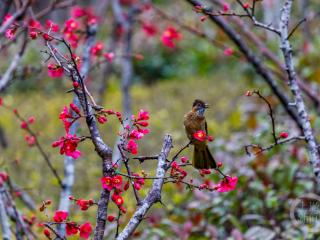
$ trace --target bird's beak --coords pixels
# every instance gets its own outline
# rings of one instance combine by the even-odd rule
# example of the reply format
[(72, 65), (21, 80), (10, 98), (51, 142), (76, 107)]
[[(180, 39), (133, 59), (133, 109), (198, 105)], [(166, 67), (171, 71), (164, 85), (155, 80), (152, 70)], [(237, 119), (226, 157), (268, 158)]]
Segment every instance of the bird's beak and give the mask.
[(210, 105), (209, 104), (205, 104), (205, 108), (209, 108)]

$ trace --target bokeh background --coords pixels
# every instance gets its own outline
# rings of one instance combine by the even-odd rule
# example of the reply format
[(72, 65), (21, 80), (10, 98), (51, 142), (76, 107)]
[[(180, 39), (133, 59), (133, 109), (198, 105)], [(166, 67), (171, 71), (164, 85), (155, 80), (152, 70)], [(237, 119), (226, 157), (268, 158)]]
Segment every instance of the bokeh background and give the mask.
[[(217, 161), (222, 161), (224, 172), (239, 178), (236, 190), (226, 193), (219, 193), (186, 189), (184, 185), (166, 184), (163, 190), (163, 204), (155, 205), (135, 233), (135, 239), (315, 239), (319, 234), (308, 232), (308, 226), (294, 226), (289, 214), (292, 201), (298, 197), (315, 190), (313, 176), (303, 142), (279, 146), (259, 156), (248, 156), (244, 149), (245, 144), (256, 143), (265, 146), (272, 144), (271, 125), (266, 104), (257, 98), (245, 96), (246, 91), (257, 89), (271, 102), (275, 115), (277, 134), (285, 130), (290, 136), (299, 135), (298, 130), (268, 87), (245, 59), (237, 56), (237, 47), (232, 44), (226, 35), (208, 20), (201, 22), (199, 17), (185, 1), (154, 1), (154, 5), (170, 16), (178, 17), (181, 23), (206, 33), (217, 41), (234, 50), (234, 54), (229, 55), (209, 41), (192, 34), (174, 22), (164, 19), (152, 10), (139, 16), (134, 26), (133, 43), (133, 52), (144, 55), (142, 60), (133, 59), (134, 72), (131, 89), (133, 114), (144, 108), (150, 112), (150, 134), (139, 142), (139, 155), (155, 155), (160, 151), (164, 135), (169, 132), (173, 137), (174, 145), (173, 154), (187, 142), (183, 126), (183, 115), (190, 110), (194, 99), (199, 98), (210, 104), (210, 108), (206, 113), (209, 132), (216, 139), (209, 144)], [(50, 145), (65, 133), (58, 117), (64, 106), (71, 102), (73, 95), (65, 92), (71, 88), (70, 80), (65, 78), (52, 79), (47, 76), (44, 49), (36, 42), (31, 42), (10, 86), (0, 94), (5, 103), (15, 108), (25, 117), (35, 116), (36, 120), (32, 127), (39, 135), (39, 140), (60, 174), (63, 175), (63, 157)], [(0, 126), (6, 144), (1, 147), (0, 165), (23, 190), (29, 194), (39, 206), (43, 200), (52, 199), (53, 203), (47, 214), (51, 216), (58, 206), (60, 188), (37, 149), (28, 146), (24, 138), (25, 133), (20, 127), (20, 123), (11, 112), (0, 108)], [(292, 40), (298, 72), (312, 89), (318, 91), (320, 69), (317, 63), (319, 46), (318, 29), (319, 17), (317, 1), (295, 1), (292, 19), (297, 22), (306, 12), (312, 20), (297, 30)], [(73, 195), (78, 198), (98, 199), (100, 190), (101, 162), (89, 140), (79, 146), (83, 156), (75, 161), (76, 169)], [(106, 77), (102, 72), (103, 64), (90, 72), (87, 82), (92, 93), (106, 109), (122, 110), (121, 73), (121, 58), (116, 58), (113, 64), (114, 71)], [(265, 0), (257, 6), (257, 15), (263, 20), (277, 22), (282, 1)], [(113, 25), (112, 11), (106, 6), (99, 28), (97, 39), (108, 47)], [(119, 122), (111, 116), (106, 124), (99, 126), (105, 141), (112, 146), (116, 143)], [(174, 26), (183, 36), (172, 50), (161, 43), (161, 33), (169, 26)], [(260, 37), (282, 62), (276, 36), (253, 28), (253, 33)], [(96, 206), (82, 212), (73, 204), (70, 211), (74, 219), (80, 221), (87, 219), (95, 223)], [(206, 179), (217, 182), (220, 176), (213, 174), (202, 178), (194, 168), (187, 167), (188, 179), (193, 178), (195, 183), (201, 183)], [(152, 161), (141, 164), (137, 161), (130, 160), (135, 172), (145, 171), (153, 175), (156, 165)], [(4, 73), (18, 45), (15, 44), (2, 53), (0, 69)], [(120, 220), (125, 224), (135, 209), (131, 189), (125, 196), (125, 205), (128, 211)], [(56, 10), (49, 18), (63, 25), (71, 9)], [(28, 218), (35, 215), (39, 221), (47, 219), (44, 213), (28, 211), (16, 196), (16, 202)], [(147, 36), (142, 27), (142, 21), (152, 22), (157, 30), (154, 36)], [(313, 126), (316, 130), (320, 120), (316, 108), (308, 101)], [(77, 5), (97, 8), (99, 1), (77, 1)], [(116, 225), (109, 222), (107, 230), (110, 235), (105, 238), (112, 240)], [(85, 136), (88, 132), (83, 121), (77, 134)], [(271, 69), (277, 69), (271, 62), (261, 56), (261, 61)], [(34, 11), (42, 9), (49, 1), (38, 1)], [(140, 192), (143, 197), (152, 181), (146, 181), (146, 185)], [(182, 154), (192, 159), (191, 148)], [(110, 212), (117, 215), (117, 207), (110, 205)], [(238, 9), (233, 1), (227, 1), (231, 8)], [(257, 54), (261, 53), (257, 47), (248, 43)], [(114, 49), (116, 55), (121, 53), (121, 45)], [(124, 11), (130, 7), (126, 2), (122, 1)], [(278, 83), (288, 90), (282, 80)], [(301, 2), (308, 2), (306, 7)], [(245, 20), (252, 27), (249, 20)], [(77, 51), (81, 52), (81, 45)]]

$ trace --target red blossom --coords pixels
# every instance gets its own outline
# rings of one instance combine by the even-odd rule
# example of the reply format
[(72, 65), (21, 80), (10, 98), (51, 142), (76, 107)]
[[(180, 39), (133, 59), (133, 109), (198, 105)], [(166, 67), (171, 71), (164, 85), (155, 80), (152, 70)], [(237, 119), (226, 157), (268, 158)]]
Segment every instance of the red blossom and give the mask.
[(50, 20), (47, 20), (46, 23), (46, 28), (51, 29), (52, 32), (58, 32), (59, 30), (59, 25)]
[(138, 117), (137, 121), (144, 120), (148, 120), (150, 119), (149, 112), (142, 109), (138, 112)]
[(48, 63), (47, 70), (48, 68), (48, 73), (49, 77), (53, 78), (57, 78), (62, 76), (64, 72), (63, 68), (61, 66), (51, 63), (49, 65)]
[(243, 7), (246, 9), (250, 8), (250, 4), (249, 3), (245, 3), (244, 2)]
[(100, 180), (102, 184), (102, 186), (103, 188), (109, 190), (107, 191), (111, 191), (113, 188), (113, 182), (111, 177), (102, 177)]
[(211, 170), (209, 169), (203, 169), (199, 170), (200, 175), (202, 175), (202, 176), (211, 174)]
[(49, 35), (50, 34), (44, 33), (42, 36), (45, 41), (52, 41), (53, 39), (54, 38)]
[(32, 29), (41, 29), (42, 27), (40, 22), (34, 19), (30, 19), (28, 23), (28, 27)]
[(148, 122), (144, 121), (137, 121), (139, 122), (134, 123), (143, 127), (146, 127), (150, 124)]
[(66, 137), (62, 137), (57, 141), (56, 141), (51, 145), (54, 147), (60, 147), (60, 154), (64, 154), (67, 156), (69, 156), (75, 159), (79, 158), (81, 156), (81, 152), (80, 151), (76, 149), (80, 140), (81, 139), (75, 136), (77, 135), (66, 134)]
[(86, 222), (79, 227), (80, 235), (81, 238), (88, 239), (92, 231), (92, 227), (90, 223), (88, 222)]
[(208, 135), (207, 138), (208, 141), (212, 142), (214, 139), (214, 137), (210, 135)]
[(47, 238), (51, 239), (50, 234), (51, 236), (50, 230), (47, 228), (46, 227), (43, 231), (43, 233)]
[(20, 126), (22, 129), (26, 129), (28, 127), (28, 123), (24, 121), (22, 121), (20, 125)]
[(74, 18), (79, 18), (85, 16), (87, 13), (85, 8), (79, 6), (75, 6), (71, 8), (71, 16)]
[(227, 56), (231, 56), (233, 53), (234, 52), (232, 48), (226, 48), (224, 51), (224, 55)]
[(34, 31), (30, 31), (29, 34), (30, 38), (32, 39), (36, 39), (38, 35), (38, 32)]
[(33, 116), (29, 117), (28, 122), (29, 124), (33, 124), (35, 122), (35, 118), (36, 117)]
[(234, 190), (238, 181), (238, 178), (236, 177), (230, 177), (228, 176), (225, 178), (213, 188), (219, 192), (226, 192)]
[(200, 130), (196, 131), (193, 135), (193, 137), (197, 140), (201, 141), (202, 142), (206, 140), (206, 134), (203, 130)]
[(112, 198), (113, 202), (118, 206), (121, 206), (124, 202), (123, 198), (119, 195), (115, 193), (113, 193)]
[(68, 212), (60, 210), (59, 210), (57, 211), (56, 211), (54, 216), (53, 219), (54, 221), (59, 223), (64, 221), (66, 220), (68, 216)]
[(288, 137), (290, 135), (286, 132), (281, 132), (279, 135), (280, 138), (284, 138), (284, 139)]
[(71, 236), (77, 234), (79, 230), (79, 229), (76, 223), (74, 222), (70, 222), (66, 224), (66, 228), (65, 226), (67, 236)]
[(29, 146), (30, 147), (34, 146), (36, 141), (36, 138), (33, 136), (26, 135), (25, 138), (25, 139)]
[(3, 104), (3, 100), (0, 96), (0, 106), (4, 105)]
[(188, 160), (189, 159), (185, 156), (182, 156), (180, 159), (182, 163), (186, 163)]
[(75, 104), (71, 103), (70, 106), (70, 111), (67, 106), (64, 106), (63, 110), (59, 115), (59, 119), (63, 121), (66, 132), (67, 133), (69, 133), (69, 130), (72, 124), (76, 118), (76, 117), (71, 114), (71, 110), (77, 114), (79, 116), (81, 116), (81, 114), (80, 110)]
[(135, 155), (136, 154), (138, 153), (138, 146), (136, 142), (134, 140), (130, 139), (128, 142), (126, 147), (129, 152)]
[(5, 172), (0, 172), (0, 188), (9, 178), (8, 174)]
[(223, 10), (224, 12), (228, 12), (230, 8), (230, 5), (229, 4), (225, 2), (224, 4), (223, 2)]
[(217, 162), (217, 167), (219, 168), (223, 166), (222, 162), (218, 161), (220, 162)]
[(112, 52), (107, 52), (103, 54), (104, 58), (110, 63), (112, 63), (115, 56), (116, 55)]
[(10, 40), (14, 39), (16, 31), (17, 31), (17, 29), (15, 26), (14, 28), (10, 28), (5, 31), (5, 37)]
[(112, 179), (112, 183), (114, 187), (114, 188), (118, 189), (121, 189), (122, 185), (122, 176), (118, 175), (114, 176)]
[(92, 47), (91, 52), (91, 54), (95, 56), (99, 56), (101, 55), (104, 48), (104, 46), (102, 42), (98, 42)]
[(182, 39), (182, 35), (173, 27), (168, 27), (163, 33), (161, 37), (162, 43), (166, 46), (170, 48), (175, 48), (176, 44), (175, 45), (175, 41), (178, 41)]
[(115, 217), (113, 215), (109, 215), (108, 217), (107, 215), (107, 220), (110, 222), (114, 221)]
[(77, 30), (79, 27), (79, 23), (75, 20), (72, 18), (68, 19), (65, 23), (65, 27), (64, 31), (67, 32), (71, 32)]
[(156, 35), (157, 31), (157, 29), (154, 24), (144, 22), (142, 26), (142, 28), (143, 32), (147, 35), (145, 36), (152, 37), (155, 35)]
[(77, 82), (73, 82), (73, 86), (74, 88), (78, 88), (79, 87), (79, 83)]
[(104, 116), (98, 116), (98, 118), (97, 119), (100, 124), (103, 124), (107, 122), (107, 118)]
[(76, 202), (77, 205), (79, 206), (82, 211), (83, 211), (87, 210), (91, 205), (92, 207), (93, 201), (94, 200), (90, 200), (78, 199)]
[(130, 138), (133, 139), (141, 139), (144, 135), (142, 132), (135, 129), (131, 131), (129, 135)]

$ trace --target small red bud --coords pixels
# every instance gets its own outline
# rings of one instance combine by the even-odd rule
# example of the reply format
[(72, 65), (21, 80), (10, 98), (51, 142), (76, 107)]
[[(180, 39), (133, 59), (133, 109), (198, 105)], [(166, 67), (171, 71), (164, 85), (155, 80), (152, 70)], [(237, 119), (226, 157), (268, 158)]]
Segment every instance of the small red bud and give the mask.
[(69, 196), (69, 200), (74, 200), (75, 199), (74, 196), (70, 195), (72, 196)]
[(284, 138), (284, 139), (288, 137), (290, 135), (286, 132), (281, 132), (279, 135), (280, 138)]
[(49, 238), (50, 238), (51, 233), (50, 233), (49, 229), (45, 228), (43, 231), (44, 235)]
[(217, 164), (218, 169), (219, 168), (223, 166), (222, 162), (219, 161)]
[(46, 34), (42, 34), (44, 35), (42, 36), (44, 40), (48, 41), (52, 41), (53, 39), (54, 38), (49, 35), (45, 33)]
[(25, 121), (21, 122), (21, 125), (20, 125), (22, 129), (26, 129), (28, 125), (27, 122), (23, 122)]
[(110, 222), (114, 221), (115, 217), (113, 215), (109, 215), (108, 217), (107, 215), (107, 220)]
[(243, 6), (243, 8), (248, 9), (250, 7), (249, 3), (244, 3)]
[(73, 82), (73, 86), (74, 88), (78, 88), (79, 87), (79, 83), (77, 82)]
[(35, 31), (31, 31), (30, 30), (29, 35), (31, 39), (36, 39), (38, 35), (39, 34)]

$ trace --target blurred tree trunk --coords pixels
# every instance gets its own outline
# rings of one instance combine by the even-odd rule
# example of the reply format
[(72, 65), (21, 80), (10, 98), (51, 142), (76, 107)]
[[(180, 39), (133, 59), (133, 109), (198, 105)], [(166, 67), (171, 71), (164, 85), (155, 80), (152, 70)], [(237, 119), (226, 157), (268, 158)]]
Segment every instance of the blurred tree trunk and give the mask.
[[(118, 20), (121, 24), (124, 30), (122, 38), (123, 49), (122, 53), (121, 66), (121, 80), (122, 102), (122, 110), (124, 122), (124, 125), (127, 125), (129, 123), (132, 112), (132, 99), (130, 91), (132, 83), (133, 75), (134, 75), (132, 61), (132, 42), (133, 28), (135, 13), (135, 6), (132, 6), (129, 10), (126, 18), (121, 17), (121, 21), (118, 16)], [(119, 142), (120, 138), (118, 138), (114, 146), (113, 153), (113, 163), (118, 162), (118, 163), (121, 161), (118, 161), (121, 157), (118, 147)], [(119, 5), (115, 7), (121, 7)], [(114, 14), (117, 16), (117, 13)]]
[[(108, 85), (109, 80), (113, 71), (113, 66), (112, 62), (107, 62), (103, 67), (102, 72), (101, 79), (98, 86), (97, 95), (97, 101), (98, 105), (102, 105), (106, 92)], [(115, 52), (116, 46), (119, 39), (118, 37), (117, 30), (117, 25), (115, 20), (112, 25), (113, 26), (112, 35), (108, 44), (109, 44), (108, 50), (106, 50), (110, 53), (111, 52)]]

